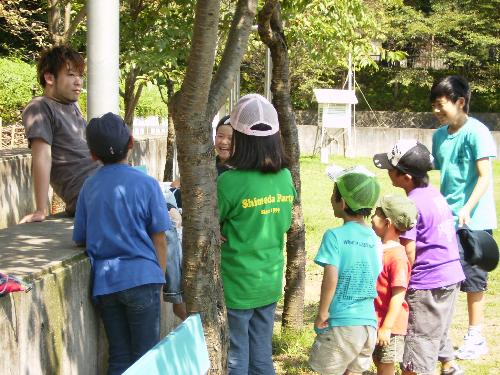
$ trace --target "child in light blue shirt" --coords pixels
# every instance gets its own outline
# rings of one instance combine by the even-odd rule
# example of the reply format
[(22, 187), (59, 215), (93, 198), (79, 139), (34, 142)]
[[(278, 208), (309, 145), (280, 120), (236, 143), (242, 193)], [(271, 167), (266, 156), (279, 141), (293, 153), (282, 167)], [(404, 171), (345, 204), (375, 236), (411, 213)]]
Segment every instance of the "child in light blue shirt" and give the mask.
[(361, 373), (369, 368), (377, 336), (377, 320), (374, 308), (374, 300), (377, 296), (376, 281), (381, 269), (381, 244), (377, 235), (365, 222), (365, 218), (369, 216), (378, 199), (380, 188), (373, 174), (361, 166), (328, 175), (335, 181), (331, 202), (335, 216), (344, 220), (344, 224), (340, 227), (328, 230), (324, 235), (320, 248), (314, 261), (324, 268), (324, 272), (318, 313), (314, 325), (317, 335), (312, 348), (309, 364), (316, 372), (342, 374), (347, 370), (354, 373)]

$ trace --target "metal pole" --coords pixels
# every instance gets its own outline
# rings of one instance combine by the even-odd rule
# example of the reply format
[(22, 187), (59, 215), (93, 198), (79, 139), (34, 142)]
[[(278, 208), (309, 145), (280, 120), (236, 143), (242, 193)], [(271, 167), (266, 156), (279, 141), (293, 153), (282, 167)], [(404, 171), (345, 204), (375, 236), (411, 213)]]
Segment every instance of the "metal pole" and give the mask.
[(87, 116), (88, 120), (108, 112), (119, 113), (119, 0), (89, 0), (87, 3), (87, 46), (88, 68), (87, 101)]
[[(352, 116), (352, 122), (354, 139), (353, 146), (353, 154), (354, 158), (356, 156), (357, 144), (357, 140), (356, 121), (356, 104), (353, 105)], [(355, 89), (355, 85), (356, 79), (355, 74), (355, 70), (353, 70), (353, 75), (354, 91)]]
[(269, 48), (266, 48), (265, 67), (265, 92), (264, 96), (270, 101), (272, 101), (271, 85), (272, 73), (272, 60), (270, 50)]
[(351, 90), (352, 90), (352, 57), (351, 53), (349, 53), (348, 58), (348, 89)]
[[(353, 156), (352, 139), (352, 123), (349, 123), (349, 126), (347, 130), (347, 146), (345, 150), (344, 149), (345, 155), (345, 156), (349, 157)], [(350, 52), (348, 55), (348, 90), (352, 90), (352, 56)], [(350, 119), (348, 120), (352, 121), (352, 111), (353, 105), (349, 103), (349, 113)]]

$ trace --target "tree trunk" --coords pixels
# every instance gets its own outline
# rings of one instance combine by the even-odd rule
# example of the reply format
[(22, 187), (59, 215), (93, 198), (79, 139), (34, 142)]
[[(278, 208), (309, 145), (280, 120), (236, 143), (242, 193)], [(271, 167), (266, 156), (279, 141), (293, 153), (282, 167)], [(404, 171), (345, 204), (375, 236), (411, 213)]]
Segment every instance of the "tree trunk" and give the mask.
[[(83, 6), (76, 14), (72, 20), (71, 17), (71, 1), (69, 0), (64, 1), (60, 0), (48, 0), (48, 29), (51, 40), (52, 38), (53, 45), (60, 45), (68, 43), (80, 24), (86, 18), (86, 6)], [(60, 16), (62, 12), (64, 16)]]
[(220, 273), (220, 233), (216, 194), (216, 171), (214, 163), (215, 155), (212, 137), (211, 121), (217, 110), (227, 97), (231, 85), (245, 51), (252, 22), (256, 12), (257, 0), (238, 0), (226, 46), (218, 71), (212, 76), (218, 37), (218, 28), (220, 0), (197, 0), (190, 54), (187, 69), (180, 91), (175, 94), (171, 101), (178, 154), (178, 161), (182, 179), (183, 201), (183, 217), (184, 289), (188, 313), (200, 312), (202, 318), (211, 364), (210, 374), (227, 374), (227, 351), (229, 344), (226, 311)]
[(303, 327), (304, 294), (305, 290), (305, 265), (306, 261), (305, 242), (305, 228), (301, 205), (300, 156), (297, 127), (294, 114), (292, 110), (290, 95), (289, 70), (289, 60), (286, 42), (283, 30), (279, 0), (267, 0), (258, 15), (259, 33), (262, 40), (270, 49), (273, 66), (272, 72), (271, 91), (273, 95), (273, 103), (278, 113), (280, 127), (286, 151), (290, 158), (290, 169), (297, 194), (297, 198), (294, 203), (292, 214), (292, 224), (287, 234), (287, 240), (286, 249), (287, 255), (286, 278), (284, 308), (281, 326), (285, 329), (295, 329)]
[(134, 112), (141, 94), (144, 86), (144, 82), (140, 82), (136, 87), (137, 82), (137, 78), (140, 73), (139, 68), (134, 67), (126, 74), (125, 85), (125, 90), (122, 94), (124, 101), (124, 111), (125, 109), (124, 121), (131, 130), (133, 128)]
[(220, 273), (220, 233), (216, 197), (216, 174), (214, 166), (215, 155), (211, 135), (210, 120), (205, 118), (216, 47), (220, 4), (218, 0), (199, 0), (197, 3), (191, 49), (186, 73), (181, 89), (172, 99), (173, 117), (177, 136), (178, 161), (182, 178), (183, 200), (183, 245), (184, 261), (183, 265), (185, 297), (188, 313), (201, 313), (211, 364), (210, 374), (226, 374), (227, 364), (228, 332), (226, 321), (226, 311)]
[(59, 6), (59, 0), (48, 0), (48, 27), (49, 33), (54, 45), (60, 45), (62, 42), (60, 34), (61, 20), (61, 10)]
[(172, 113), (173, 109), (170, 103), (172, 99), (174, 92), (174, 83), (171, 79), (167, 79), (167, 102), (169, 103), (168, 108), (168, 122), (167, 145), (167, 154), (165, 163), (164, 176), (163, 181), (172, 181), (174, 177), (173, 174), (174, 148), (175, 146), (175, 131), (173, 117)]

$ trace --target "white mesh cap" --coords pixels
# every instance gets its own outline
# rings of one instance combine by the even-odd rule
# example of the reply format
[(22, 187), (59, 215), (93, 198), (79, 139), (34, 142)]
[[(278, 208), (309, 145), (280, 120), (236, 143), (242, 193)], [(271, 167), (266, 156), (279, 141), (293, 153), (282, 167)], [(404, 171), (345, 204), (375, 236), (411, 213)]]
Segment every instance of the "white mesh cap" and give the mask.
[(375, 177), (375, 174), (369, 171), (366, 167), (359, 165), (351, 167), (345, 168), (335, 165), (330, 165), (326, 170), (328, 177), (335, 182), (342, 177), (347, 174), (353, 173), (358, 174), (364, 175), (368, 177)]
[(249, 94), (240, 98), (230, 116), (230, 123), (234, 130), (247, 135), (254, 136), (267, 136), (275, 134), (279, 131), (279, 125), (277, 112), (271, 103), (265, 98), (258, 94)]

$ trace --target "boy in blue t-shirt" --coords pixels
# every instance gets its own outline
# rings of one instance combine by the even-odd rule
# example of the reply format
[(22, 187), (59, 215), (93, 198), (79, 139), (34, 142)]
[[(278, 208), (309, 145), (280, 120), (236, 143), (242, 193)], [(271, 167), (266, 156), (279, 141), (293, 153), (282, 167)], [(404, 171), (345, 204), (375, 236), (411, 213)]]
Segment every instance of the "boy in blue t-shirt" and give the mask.
[(329, 175), (335, 182), (331, 203), (336, 217), (343, 219), (344, 223), (341, 227), (330, 229), (325, 233), (315, 262), (324, 268), (324, 272), (318, 313), (314, 324), (317, 335), (310, 354), (309, 364), (316, 372), (332, 374), (361, 374), (370, 367), (372, 355), (377, 339), (377, 320), (374, 307), (374, 300), (377, 296), (376, 281), (381, 269), (381, 243), (372, 228), (365, 223), (365, 219), (369, 216), (378, 199), (380, 188), (375, 176), (363, 167), (358, 166), (336, 173), (330, 170)]
[[(430, 97), (434, 114), (443, 126), (434, 132), (433, 139), (432, 153), (435, 159), (435, 167), (440, 170), (440, 190), (452, 210), (456, 228), (466, 225), (472, 230), (484, 230), (490, 233), (497, 227), (495, 204), (493, 193), (492, 158), (496, 157), (496, 145), (488, 128), (476, 119), (468, 116), (470, 93), (469, 84), (465, 78), (460, 76), (448, 76), (436, 82), (432, 87)], [(487, 288), (487, 272), (475, 266), (471, 266), (463, 260), (463, 250), (461, 250), (462, 265), (466, 278), (460, 289), (467, 293), (469, 328), (463, 344), (455, 354), (461, 359), (475, 359), (487, 353), (488, 349), (484, 338), (481, 333), (481, 328), (484, 318), (484, 292)]]
[(160, 317), (161, 287), (165, 282), (165, 271), (167, 246), (165, 232), (171, 225), (159, 185), (155, 179), (128, 165), (127, 158), (133, 146), (133, 138), (123, 120), (115, 114), (108, 113), (101, 117), (92, 119), (86, 129), (87, 142), (93, 159), (100, 161), (105, 165), (85, 181), (78, 198), (74, 225), (73, 240), (78, 244), (86, 246), (92, 268), (92, 295), (97, 304), (98, 310), (103, 321), (109, 344), (108, 374), (121, 374), (160, 340)]

